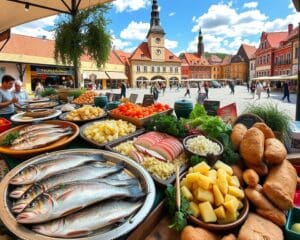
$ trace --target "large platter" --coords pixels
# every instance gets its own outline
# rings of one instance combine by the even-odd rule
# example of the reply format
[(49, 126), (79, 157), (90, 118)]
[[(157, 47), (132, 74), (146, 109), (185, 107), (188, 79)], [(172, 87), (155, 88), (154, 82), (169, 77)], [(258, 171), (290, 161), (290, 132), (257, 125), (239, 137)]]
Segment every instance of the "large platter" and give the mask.
[(91, 139), (87, 138), (84, 134), (85, 129), (96, 122), (100, 122), (98, 121), (93, 121), (95, 122), (90, 122), (85, 124), (80, 127), (80, 137), (94, 146), (99, 148), (103, 148), (107, 145), (109, 144), (113, 144), (117, 142), (124, 141), (130, 138), (141, 134), (145, 132), (145, 130), (144, 128), (138, 129), (133, 133), (122, 137), (109, 142), (103, 143), (99, 143)]
[(24, 106), (24, 107), (28, 107), (29, 109), (33, 109), (48, 108), (52, 108), (58, 105), (59, 103), (55, 101), (50, 101), (46, 102), (39, 102), (29, 103), (29, 104)]
[[(29, 150), (12, 150), (10, 147), (6, 146), (0, 146), (0, 153), (13, 156), (13, 157), (18, 158), (24, 158), (29, 156), (33, 156), (44, 152), (49, 152), (49, 151), (62, 148), (76, 138), (79, 134), (79, 127), (75, 124), (70, 122), (57, 120), (50, 120), (48, 121), (44, 121), (43, 123), (55, 124), (59, 124), (63, 127), (71, 127), (73, 131), (73, 134), (71, 135), (66, 136), (54, 142), (43, 147)], [(28, 126), (32, 124), (27, 124), (29, 125), (21, 125), (14, 128), (8, 130), (0, 134), (0, 143), (2, 142), (6, 135), (12, 132), (15, 132), (19, 130), (25, 126)]]
[(54, 110), (56, 111), (52, 114), (44, 117), (36, 118), (23, 118), (25, 113), (26, 112), (21, 112), (14, 115), (11, 118), (12, 121), (22, 123), (28, 123), (41, 121), (46, 120), (52, 119), (58, 117), (62, 112), (59, 110)]
[(25, 100), (23, 101), (26, 103), (31, 103), (42, 102), (46, 102), (50, 100), (50, 98), (46, 97), (42, 97), (44, 98), (36, 98)]
[(71, 155), (78, 154), (82, 155), (95, 154), (102, 154), (105, 159), (115, 164), (122, 162), (124, 163), (126, 169), (140, 181), (141, 186), (146, 193), (143, 206), (139, 209), (137, 213), (115, 228), (106, 232), (96, 232), (88, 236), (80, 238), (71, 238), (74, 240), (104, 240), (115, 239), (133, 230), (137, 225), (143, 221), (150, 211), (155, 199), (155, 186), (149, 174), (139, 164), (128, 158), (118, 154), (106, 151), (95, 149), (74, 149), (70, 150), (58, 151), (32, 158), (22, 163), (10, 171), (1, 182), (0, 191), (0, 215), (1, 219), (8, 229), (20, 238), (26, 240), (31, 240), (35, 239), (42, 240), (60, 240), (63, 238), (53, 238), (38, 234), (32, 231), (23, 225), (17, 223), (14, 215), (10, 212), (9, 207), (11, 203), (10, 199), (7, 197), (9, 185), (8, 183), (11, 177), (15, 176), (19, 172), (29, 165), (42, 162), (51, 159), (65, 155)]
[(68, 121), (81, 124), (97, 120), (107, 117), (107, 113), (104, 112), (103, 115), (102, 115), (98, 117), (85, 120), (70, 120), (66, 119), (67, 114), (69, 114), (69, 112), (64, 112), (66, 113), (62, 113), (59, 117), (59, 119), (66, 121)]
[[(120, 144), (126, 141), (131, 140), (132, 140), (146, 132), (144, 131), (138, 132), (137, 130), (137, 132), (123, 139), (119, 139), (112, 142), (106, 144), (105, 147), (108, 151), (119, 153), (113, 148)], [(150, 173), (149, 173), (156, 183), (158, 183), (160, 186), (165, 187), (175, 182), (176, 178), (176, 174), (174, 173), (168, 178), (165, 180), (161, 179), (154, 175)], [(179, 174), (182, 174), (187, 170), (188, 166), (189, 165), (185, 164), (181, 166), (179, 170)]]

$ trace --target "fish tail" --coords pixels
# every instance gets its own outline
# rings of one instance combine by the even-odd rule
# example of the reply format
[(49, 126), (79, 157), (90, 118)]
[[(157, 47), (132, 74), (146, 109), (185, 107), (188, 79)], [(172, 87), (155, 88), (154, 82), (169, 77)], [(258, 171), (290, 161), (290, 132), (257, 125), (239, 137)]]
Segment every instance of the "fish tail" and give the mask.
[(139, 198), (145, 196), (145, 193), (140, 189), (139, 185), (132, 185), (134, 186), (130, 186), (129, 189), (130, 197), (135, 198)]
[(125, 182), (127, 186), (128, 185), (131, 186), (129, 185), (134, 185), (138, 186), (139, 182), (137, 179), (132, 178), (132, 179), (123, 180), (124, 184)]

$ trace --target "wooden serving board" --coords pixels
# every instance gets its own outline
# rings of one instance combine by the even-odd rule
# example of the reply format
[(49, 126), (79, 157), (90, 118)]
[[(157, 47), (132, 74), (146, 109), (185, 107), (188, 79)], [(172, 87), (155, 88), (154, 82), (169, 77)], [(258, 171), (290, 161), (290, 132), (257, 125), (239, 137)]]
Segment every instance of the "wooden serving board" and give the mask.
[(152, 212), (130, 235), (127, 240), (135, 240), (139, 239), (152, 240), (180, 240), (180, 233), (177, 232), (169, 228), (170, 223), (171, 224), (169, 216), (166, 215), (166, 211), (164, 208), (164, 201), (162, 201)]

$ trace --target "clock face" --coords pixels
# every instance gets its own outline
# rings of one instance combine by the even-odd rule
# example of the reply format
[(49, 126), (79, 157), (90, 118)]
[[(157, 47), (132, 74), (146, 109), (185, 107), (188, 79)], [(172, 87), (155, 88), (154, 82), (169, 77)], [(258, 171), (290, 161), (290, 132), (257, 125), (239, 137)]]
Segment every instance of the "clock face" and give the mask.
[(157, 37), (155, 40), (156, 43), (160, 43), (161, 39), (160, 41), (160, 38)]
[(157, 54), (155, 55), (160, 55), (161, 54), (161, 50), (160, 49), (156, 49), (155, 53)]

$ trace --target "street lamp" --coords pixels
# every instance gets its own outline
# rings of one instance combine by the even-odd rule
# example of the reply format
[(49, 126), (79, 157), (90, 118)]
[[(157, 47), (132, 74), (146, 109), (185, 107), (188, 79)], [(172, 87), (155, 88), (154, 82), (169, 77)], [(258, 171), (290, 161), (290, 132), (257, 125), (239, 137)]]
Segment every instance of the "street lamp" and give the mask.
[[(299, 62), (300, 54), (300, 23), (298, 23), (298, 74), (297, 89), (297, 93), (296, 110), (296, 121), (300, 121), (300, 60)], [(297, 11), (299, 12), (300, 10), (300, 0), (293, 0), (294, 5)]]

